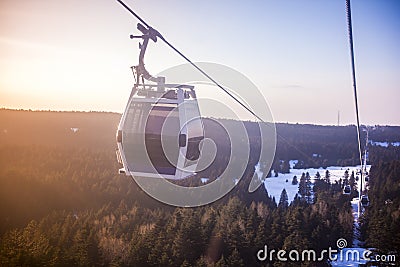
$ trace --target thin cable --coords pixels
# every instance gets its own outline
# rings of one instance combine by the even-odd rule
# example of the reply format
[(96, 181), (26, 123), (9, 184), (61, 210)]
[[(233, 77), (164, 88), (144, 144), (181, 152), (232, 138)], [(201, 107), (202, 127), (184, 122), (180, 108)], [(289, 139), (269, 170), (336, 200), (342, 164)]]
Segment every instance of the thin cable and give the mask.
[(143, 24), (148, 28), (151, 28), (145, 21), (130, 8), (122, 1), (120, 0), (116, 0), (124, 7), (134, 16)]
[[(172, 49), (177, 53), (195, 68), (213, 83), (219, 88), (232, 98), (246, 110), (250, 113), (256, 118), (262, 122), (266, 122), (248, 107), (233, 95), (225, 88), (221, 85), (209, 75), (193, 62), (181, 52), (170, 43), (158, 32), (157, 36), (163, 41)], [(147, 24), (144, 20), (131, 9), (122, 1), (120, 0), (116, 0), (124, 7), (143, 24), (148, 28), (154, 29), (152, 27)]]
[(352, 26), (351, 11), (350, 0), (346, 0), (346, 4), (347, 18), (348, 29), (349, 41), (351, 58), (352, 74), (353, 86), (354, 92), (355, 108), (356, 112), (357, 128), (358, 143), (360, 162), (362, 168), (363, 163), (362, 160), (361, 137), (360, 124), (359, 116), (358, 99), (357, 95), (356, 76), (355, 63), (354, 56), (353, 39)]
[(356, 115), (357, 125), (358, 147), (361, 167), (360, 176), (359, 200), (358, 205), (358, 217), (360, 216), (361, 204), (361, 198), (363, 186), (363, 163), (362, 158), (361, 139), (361, 135), (359, 119), (359, 115), (358, 102), (356, 82), (356, 74), (354, 57), (353, 38), (352, 28), (351, 9), (350, 0), (346, 0), (346, 9), (347, 17), (348, 31), (350, 50), (351, 59), (352, 73), (353, 84)]

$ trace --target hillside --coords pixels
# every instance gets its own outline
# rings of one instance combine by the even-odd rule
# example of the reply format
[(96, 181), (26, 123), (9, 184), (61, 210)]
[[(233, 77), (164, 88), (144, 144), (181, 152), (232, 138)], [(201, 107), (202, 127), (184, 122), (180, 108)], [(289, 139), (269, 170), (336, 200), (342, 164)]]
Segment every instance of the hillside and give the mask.
[[(255, 256), (257, 251), (266, 244), (277, 249), (284, 247), (292, 248), (311, 247), (319, 251), (328, 246), (334, 246), (339, 237), (351, 239), (353, 230), (351, 210), (348, 197), (341, 193), (340, 185), (331, 184), (321, 180), (315, 188), (315, 198), (311, 201), (299, 196), (290, 204), (282, 193), (278, 206), (261, 186), (253, 195), (247, 192), (247, 183), (255, 166), (249, 166), (247, 176), (225, 197), (216, 203), (195, 209), (176, 208), (160, 203), (144, 194), (131, 178), (117, 174), (119, 166), (115, 157), (115, 131), (121, 114), (94, 112), (75, 112), (19, 111), (2, 109), (0, 116), (0, 266), (30, 265), (85, 266), (105, 265), (128, 266), (174, 266), (178, 265), (207, 266), (260, 265)], [(355, 141), (355, 129), (352, 125), (339, 127), (309, 125), (277, 124), (278, 144), (274, 168), (275, 172), (285, 172), (284, 163), (294, 158), (307, 165), (357, 162), (357, 147)], [(373, 145), (370, 149), (370, 160), (372, 164), (399, 159), (400, 154), (397, 146), (382, 147)], [(400, 134), (397, 127), (385, 127), (373, 129), (374, 141), (398, 142)], [(381, 171), (387, 173), (389, 167), (398, 168), (398, 163), (380, 165), (373, 170), (374, 177), (379, 177)], [(373, 238), (370, 231), (364, 230), (368, 242), (375, 245), (377, 238)], [(246, 128), (251, 135), (256, 133), (253, 123), (247, 122)], [(398, 189), (392, 187), (389, 193), (395, 196)], [(392, 205), (389, 214), (396, 215), (396, 209)], [(398, 199), (393, 196), (392, 202), (398, 205)], [(392, 177), (390, 184), (396, 184), (396, 178)], [(397, 227), (399, 221), (392, 221), (393, 227)], [(375, 223), (372, 219), (365, 227)], [(315, 266), (309, 262), (304, 266)], [(372, 200), (381, 201), (381, 197)]]

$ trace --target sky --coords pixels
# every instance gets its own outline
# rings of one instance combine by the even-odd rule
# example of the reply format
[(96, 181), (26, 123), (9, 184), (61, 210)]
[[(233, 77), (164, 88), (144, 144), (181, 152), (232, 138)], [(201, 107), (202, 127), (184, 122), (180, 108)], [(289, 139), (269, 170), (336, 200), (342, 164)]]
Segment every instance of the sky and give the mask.
[[(355, 124), (355, 116), (345, 6), (345, 0), (328, 1), (324, 0), (239, 1), (125, 0), (127, 4), (171, 43), (193, 61), (220, 63), (235, 69), (249, 78), (264, 95), (277, 122), (324, 124), (336, 125), (340, 110), (340, 125)], [(76, 0), (64, 1), (42, 0), (19, 1), (1, 0), (0, 5), (0, 107), (19, 109), (101, 111), (123, 112), (134, 81), (130, 67), (137, 64), (139, 51), (138, 40), (129, 40), (129, 34), (138, 34), (136, 27), (137, 20), (132, 16), (115, 0)], [(396, 0), (352, 0), (352, 7), (354, 43), (361, 124), (400, 125), (400, 6), (400, 2)], [(147, 69), (153, 74), (186, 62), (159, 40), (149, 45), (145, 60)]]

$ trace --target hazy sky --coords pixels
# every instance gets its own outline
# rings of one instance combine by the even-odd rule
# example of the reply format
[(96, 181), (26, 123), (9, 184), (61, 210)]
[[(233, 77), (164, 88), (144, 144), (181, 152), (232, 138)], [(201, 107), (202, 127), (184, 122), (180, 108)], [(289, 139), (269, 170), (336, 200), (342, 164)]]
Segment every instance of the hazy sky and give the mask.
[[(341, 124), (355, 124), (355, 119), (345, 9), (345, 0), (295, 1), (197, 1), (171, 0), (167, 1), (137, 0), (125, 0), (127, 4), (192, 60), (220, 63), (236, 69), (251, 79), (266, 96), (276, 121), (285, 122), (336, 124), (338, 109), (341, 115)], [(114, 0), (73, 0), (65, 1), (43, 0), (18, 1), (2, 0), (0, 4), (0, 107), (34, 109), (69, 110), (123, 111), (133, 83), (133, 78), (129, 66), (137, 64), (138, 50), (137, 40), (130, 40), (129, 35), (138, 33), (136, 29), (137, 20), (133, 17)], [(352, 6), (354, 35), (361, 123), (366, 124), (389, 124), (400, 125), (400, 0), (352, 0)], [(155, 74), (167, 68), (185, 62), (162, 42), (151, 43), (146, 56), (146, 65), (150, 72)]]

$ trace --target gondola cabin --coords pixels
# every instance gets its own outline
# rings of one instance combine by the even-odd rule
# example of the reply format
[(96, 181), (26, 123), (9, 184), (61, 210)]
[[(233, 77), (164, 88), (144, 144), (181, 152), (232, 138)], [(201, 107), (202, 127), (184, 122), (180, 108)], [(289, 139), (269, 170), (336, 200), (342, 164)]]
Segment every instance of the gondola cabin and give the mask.
[(368, 197), (367, 195), (363, 195), (361, 198), (361, 205), (364, 207), (368, 207), (370, 202)]
[(117, 157), (123, 166), (120, 172), (128, 175), (153, 178), (182, 179), (194, 175), (200, 154), (200, 142), (204, 139), (203, 126), (194, 89), (192, 85), (166, 84), (148, 84), (141, 88), (134, 88), (118, 127), (117, 134)]
[(350, 195), (351, 191), (351, 186), (350, 185), (346, 185), (343, 190), (343, 194), (348, 195)]

